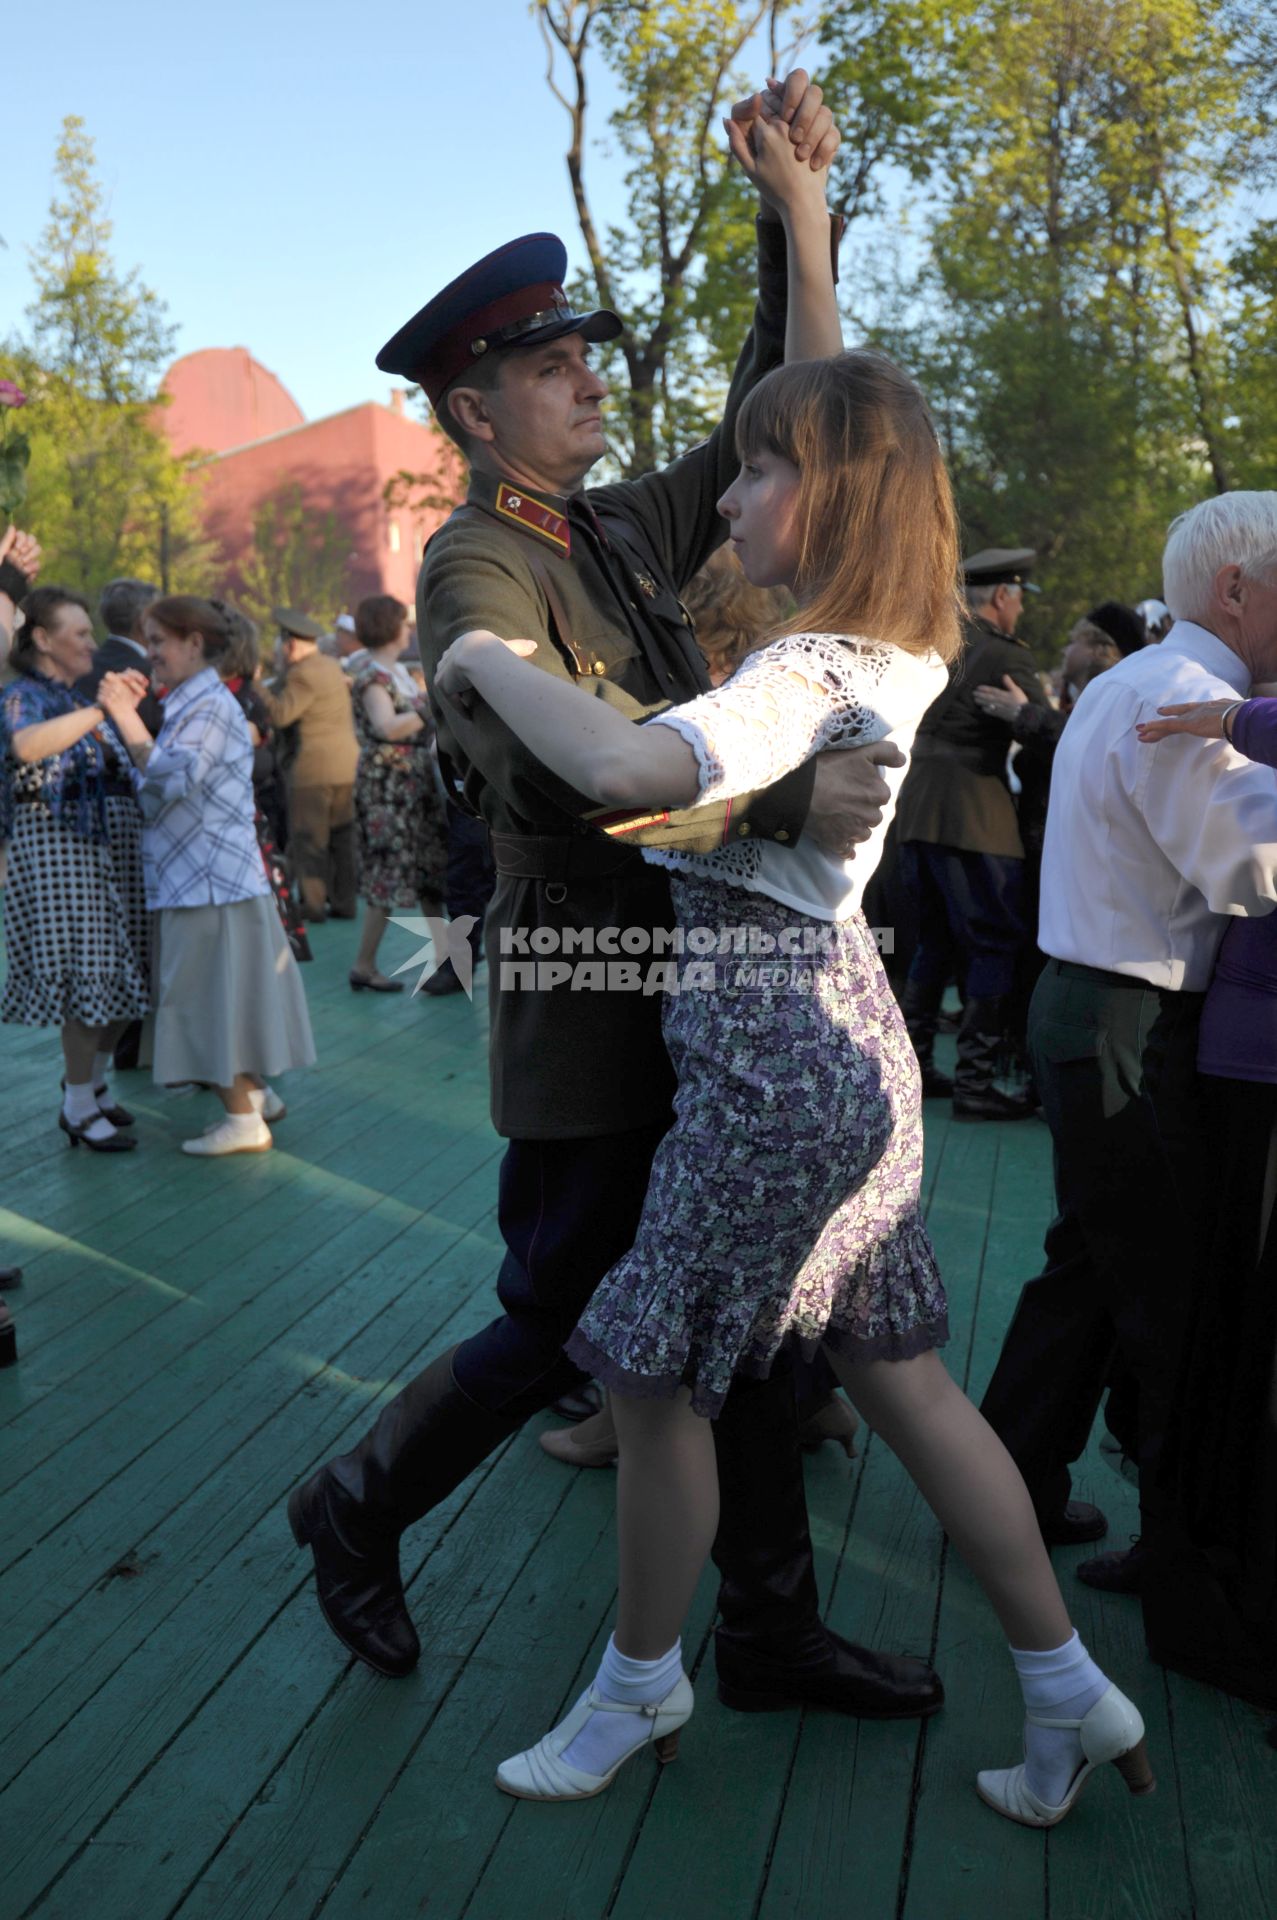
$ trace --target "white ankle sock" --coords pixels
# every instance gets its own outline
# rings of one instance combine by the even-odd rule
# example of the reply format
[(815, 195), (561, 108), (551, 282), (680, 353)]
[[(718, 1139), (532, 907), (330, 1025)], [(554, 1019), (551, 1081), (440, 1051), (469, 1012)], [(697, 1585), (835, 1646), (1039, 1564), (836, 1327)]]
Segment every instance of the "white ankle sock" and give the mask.
[[(1089, 1656), (1076, 1631), (1060, 1648), (1043, 1651), (1010, 1649), (1027, 1711), (1080, 1721), (1109, 1688), (1110, 1681)], [(1061, 1805), (1084, 1757), (1078, 1733), (1072, 1729), (1039, 1727), (1025, 1722), (1026, 1783), (1040, 1799), (1052, 1806)]]
[(64, 1089), (63, 1111), (72, 1125), (80, 1125), (97, 1116), (99, 1112), (92, 1082), (83, 1085), (68, 1083)]
[(249, 1113), (226, 1113), (223, 1119), (235, 1129), (247, 1133), (255, 1133), (263, 1123), (260, 1111), (255, 1106)]
[(265, 1088), (250, 1088), (249, 1093), (249, 1098), (255, 1113), (261, 1114), (265, 1104), (267, 1093)]
[[(604, 1698), (632, 1705), (654, 1704), (664, 1699), (676, 1685), (682, 1673), (681, 1639), (664, 1655), (653, 1661), (639, 1661), (617, 1651), (614, 1637), (610, 1639), (593, 1685)], [(641, 1715), (618, 1714), (595, 1711), (562, 1755), (565, 1764), (592, 1774), (607, 1774), (634, 1748), (650, 1736), (650, 1719)]]
[(76, 1128), (83, 1129), (87, 1136), (95, 1140), (103, 1140), (111, 1137), (117, 1130), (103, 1117), (99, 1109), (93, 1084), (83, 1085), (67, 1084), (64, 1091), (63, 1111), (69, 1123)]
[(107, 1083), (107, 1077), (112, 1061), (112, 1056), (110, 1052), (100, 1052), (95, 1054), (93, 1066), (93, 1087), (102, 1089)]

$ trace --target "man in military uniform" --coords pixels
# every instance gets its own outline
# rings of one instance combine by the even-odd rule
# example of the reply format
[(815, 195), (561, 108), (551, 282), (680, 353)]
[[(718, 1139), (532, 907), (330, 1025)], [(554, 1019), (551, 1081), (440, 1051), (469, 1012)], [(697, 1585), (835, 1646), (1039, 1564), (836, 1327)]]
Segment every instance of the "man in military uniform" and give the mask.
[[(903, 881), (917, 902), (919, 937), (901, 1003), (929, 1097), (952, 1097), (955, 1117), (974, 1120), (1024, 1118), (1034, 1110), (1033, 1102), (1005, 1095), (994, 1083), (1021, 949), (1036, 933), (1026, 922), (1024, 849), (1006, 769), (1011, 729), (977, 704), (976, 689), (1011, 678), (1034, 704), (1048, 705), (1027, 648), (1015, 635), (1034, 552), (1029, 549), (988, 549), (963, 562), (969, 610), (964, 650), (950, 670), (949, 684), (920, 722), (896, 817)], [(965, 995), (953, 1081), (934, 1067), (933, 1046), (943, 993), (956, 972)]]
[(354, 807), (354, 784), (359, 755), (347, 678), (337, 660), (321, 652), (318, 644), (325, 631), (318, 621), (290, 608), (274, 609), (286, 671), (281, 686), (262, 685), (261, 695), (275, 727), (296, 729), (295, 748), (288, 762), (289, 861), (298, 882), (307, 919), (354, 918), (357, 911)]
[[(583, 1380), (560, 1349), (601, 1277), (633, 1243), (655, 1148), (670, 1122), (674, 1075), (660, 1035), (660, 994), (501, 990), (501, 957), (511, 944), (632, 928), (645, 936), (674, 924), (665, 872), (640, 860), (638, 841), (699, 850), (757, 833), (784, 842), (816, 828), (843, 853), (877, 815), (886, 788), (861, 754), (838, 752), (734, 803), (621, 823), (611, 837), (584, 823), (588, 803), (549, 773), (484, 707), (439, 704), (439, 745), (466, 802), (488, 821), (498, 879), (489, 919), (493, 1120), (509, 1141), (500, 1176), (499, 1221), (507, 1252), (497, 1283), (503, 1314), (481, 1333), (439, 1357), (401, 1393), (355, 1450), (323, 1467), (289, 1502), (294, 1535), (314, 1550), (319, 1597), (329, 1623), (349, 1648), (385, 1674), (407, 1672), (420, 1653), (399, 1580), (397, 1538), (530, 1416)], [(472, 462), (469, 497), (429, 544), (419, 583), (418, 624), (428, 676), (452, 639), (476, 627), (537, 641), (536, 662), (636, 718), (707, 689), (708, 675), (677, 595), (725, 535), (715, 504), (735, 472), (733, 421), (748, 390), (784, 356), (787, 296), (785, 229), (769, 206), (758, 218), (759, 302), (719, 426), (705, 443), (659, 473), (582, 493), (583, 478), (606, 450), (599, 410), (608, 389), (587, 363), (586, 343), (616, 337), (623, 325), (613, 313), (574, 313), (562, 289), (566, 252), (553, 236), (534, 235), (489, 255), (415, 316), (378, 356), (378, 366), (418, 381)], [(722, 1516), (714, 1557), (723, 1577), (717, 1659), (721, 1697), (754, 1711), (803, 1701), (886, 1718), (931, 1713), (944, 1695), (925, 1662), (860, 1650), (828, 1631), (819, 1617), (791, 1374), (784, 1359), (769, 1381), (738, 1381), (717, 1424)], [(824, 165), (837, 142), (818, 91), (798, 72), (786, 82), (785, 112), (799, 156)], [(869, 779), (870, 807), (852, 796)]]

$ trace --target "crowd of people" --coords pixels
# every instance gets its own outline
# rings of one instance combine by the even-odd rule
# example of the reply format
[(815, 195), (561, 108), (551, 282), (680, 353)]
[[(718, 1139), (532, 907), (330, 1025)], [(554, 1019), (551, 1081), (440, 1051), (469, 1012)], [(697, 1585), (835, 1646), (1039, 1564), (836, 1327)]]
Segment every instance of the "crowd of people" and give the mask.
[(315, 1062), (300, 963), (310, 959), (309, 927), (328, 917), (354, 919), (361, 894), (366, 916), (351, 989), (402, 992), (374, 963), (391, 912), (441, 906), (448, 860), (446, 812), (423, 685), (397, 665), (411, 635), (407, 607), (387, 594), (360, 601), (347, 668), (318, 645), (324, 631), (306, 616), (278, 609), (277, 676), (263, 669), (256, 625), (228, 601), (164, 594), (143, 580), (115, 579), (101, 593), (98, 612), (107, 637), (97, 646), (88, 601), (68, 588), (33, 585), (42, 559), (36, 541), (11, 529), (0, 569), (0, 624), (11, 637), (0, 703), (0, 842), (7, 843), (5, 1023), (60, 1028), (64, 1073), (58, 1123), (71, 1146), (114, 1155), (137, 1148), (132, 1116), (111, 1091), (112, 1058), (135, 1061), (140, 1043), (161, 1086), (211, 1088), (223, 1115), (181, 1147), (201, 1157), (268, 1150), (286, 1105), (271, 1079)]
[[(550, 1448), (577, 1465), (617, 1457), (618, 1617), (597, 1675), (563, 1722), (496, 1768), (501, 1790), (536, 1802), (592, 1797), (644, 1748), (668, 1763), (695, 1705), (679, 1634), (707, 1557), (721, 1574), (715, 1657), (720, 1699), (742, 1712), (801, 1704), (883, 1719), (923, 1719), (944, 1705), (943, 1680), (925, 1660), (847, 1642), (820, 1619), (800, 1457), (803, 1439), (852, 1436), (835, 1381), (908, 1471), (990, 1600), (1024, 1696), (1023, 1759), (977, 1775), (984, 1803), (1023, 1826), (1055, 1826), (1106, 1762), (1136, 1795), (1154, 1786), (1141, 1713), (1077, 1637), (1049, 1550), (1105, 1537), (1105, 1514), (1072, 1496), (1071, 1473), (1100, 1411), (1140, 1481), (1141, 1540), (1078, 1569), (1094, 1588), (1140, 1596), (1152, 1655), (1253, 1702), (1277, 1707), (1277, 1240), (1273, 1233), (1277, 1058), (1277, 655), (1277, 494), (1231, 492), (1188, 507), (1168, 532), (1161, 603), (1100, 601), (1071, 631), (1053, 690), (1016, 637), (1033, 551), (989, 547), (961, 561), (954, 499), (924, 394), (883, 354), (842, 349), (823, 181), (839, 137), (821, 93), (800, 70), (740, 104), (727, 127), (733, 160), (758, 190), (759, 301), (718, 428), (663, 471), (591, 489), (607, 390), (587, 351), (622, 330), (617, 315), (570, 305), (561, 243), (541, 233), (499, 248), (430, 300), (383, 348), (377, 364), (420, 384), (471, 467), (468, 496), (427, 548), (417, 604), (430, 714), (402, 669), (406, 609), (366, 600), (330, 650), (316, 624), (286, 612), (283, 682), (257, 685), (224, 605), (149, 595), (133, 619), (155, 674), (117, 653), (95, 671), (85, 602), (55, 588), (27, 593), (3, 710), (12, 817), (4, 1017), (63, 1026), (68, 1137), (113, 1152), (129, 1137), (105, 1075), (122, 1024), (154, 1010), (156, 1075), (215, 1085), (226, 1112), (196, 1153), (268, 1145), (273, 1076), (313, 1057), (298, 971), (269, 879), (280, 785), (256, 759), (272, 728), (302, 728), (284, 799), (303, 910), (353, 918), (357, 870), (367, 908), (351, 988), (394, 990), (376, 964), (388, 915), (427, 892), (483, 909), (488, 849), (493, 1121), (501, 1134), (499, 1316), (413, 1377), (352, 1449), (320, 1466), (287, 1503), (325, 1618), (345, 1647), (386, 1677), (406, 1675), (421, 1655), (399, 1572), (398, 1539), (530, 1416), (600, 1381), (610, 1397), (588, 1444)], [(1058, 1203), (1041, 1274), (1025, 1287), (980, 1410), (945, 1370), (946, 1291), (921, 1213), (924, 1098), (968, 1121), (1050, 1125)], [(503, 980), (501, 951), (600, 952), (623, 929), (626, 953), (661, 952), (663, 991), (587, 991), (573, 968)], [(936, 1038), (951, 991), (960, 1003), (953, 1079), (937, 1066)], [(443, 798), (421, 754), (434, 716)], [(803, 967), (738, 966), (733, 957), (780, 953)], [(889, 979), (874, 928), (900, 933)]]

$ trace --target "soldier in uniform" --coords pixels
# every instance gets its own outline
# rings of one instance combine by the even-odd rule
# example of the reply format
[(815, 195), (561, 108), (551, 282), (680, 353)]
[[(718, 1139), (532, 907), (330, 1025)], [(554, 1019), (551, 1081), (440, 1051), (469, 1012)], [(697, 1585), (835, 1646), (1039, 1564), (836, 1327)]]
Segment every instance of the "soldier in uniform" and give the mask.
[[(1015, 637), (1033, 549), (988, 549), (964, 561), (969, 617), (964, 651), (950, 671), (950, 684), (922, 719), (895, 816), (903, 881), (917, 904), (919, 937), (901, 1001), (929, 1097), (952, 1097), (954, 1116), (974, 1120), (1023, 1118), (1034, 1112), (1034, 1102), (1006, 1095), (994, 1083), (1022, 948), (1036, 936), (1026, 919), (1025, 851), (1005, 767), (1012, 734), (1005, 721), (981, 709), (976, 690), (1010, 677), (1035, 705), (1048, 705), (1026, 645)], [(933, 1046), (943, 994), (956, 973), (965, 995), (953, 1081), (934, 1067)]]
[(289, 860), (301, 892), (307, 919), (353, 919), (357, 912), (354, 803), (354, 781), (359, 757), (348, 680), (339, 663), (318, 649), (325, 630), (315, 619), (291, 609), (274, 609), (287, 670), (281, 686), (261, 686), (260, 693), (275, 727), (296, 729), (295, 747), (288, 763)]
[[(497, 1283), (503, 1314), (412, 1380), (353, 1451), (325, 1465), (289, 1501), (294, 1536), (314, 1552), (320, 1605), (344, 1644), (384, 1674), (407, 1673), (421, 1651), (400, 1586), (397, 1539), (523, 1422), (584, 1379), (560, 1350), (598, 1282), (633, 1242), (656, 1146), (670, 1121), (674, 1075), (661, 1038), (659, 994), (501, 990), (501, 956), (536, 935), (542, 945), (630, 928), (645, 936), (674, 924), (665, 872), (638, 857), (641, 840), (697, 851), (760, 834), (784, 843), (816, 830), (841, 852), (867, 832), (887, 790), (865, 753), (900, 764), (890, 747), (833, 753), (757, 795), (672, 815), (586, 824), (587, 802), (547, 771), (487, 708), (439, 703), (439, 746), (465, 802), (488, 822), (498, 879), (486, 930), (490, 966), (493, 1122), (509, 1140), (500, 1175), (498, 1219), (507, 1250)], [(421, 310), (378, 355), (378, 366), (419, 382), (472, 463), (469, 497), (428, 545), (418, 588), (418, 626), (429, 679), (448, 644), (475, 627), (536, 641), (539, 667), (575, 681), (635, 719), (710, 686), (679, 592), (726, 535), (715, 504), (736, 470), (732, 424), (747, 391), (784, 356), (787, 297), (786, 234), (770, 207), (758, 217), (759, 301), (719, 426), (702, 447), (639, 480), (582, 491), (585, 475), (606, 450), (599, 413), (607, 388), (588, 363), (586, 343), (614, 338), (623, 325), (611, 312), (575, 313), (563, 290), (566, 250), (552, 235), (533, 235), (490, 254)], [(819, 1617), (791, 1371), (783, 1360), (769, 1381), (738, 1381), (717, 1424), (722, 1518), (714, 1556), (722, 1577), (717, 1662), (721, 1697), (747, 1711), (805, 1702), (882, 1718), (932, 1713), (944, 1698), (938, 1678), (923, 1661), (861, 1650), (828, 1631)], [(787, 81), (784, 109), (800, 157), (824, 165), (837, 142), (819, 93), (800, 72)]]

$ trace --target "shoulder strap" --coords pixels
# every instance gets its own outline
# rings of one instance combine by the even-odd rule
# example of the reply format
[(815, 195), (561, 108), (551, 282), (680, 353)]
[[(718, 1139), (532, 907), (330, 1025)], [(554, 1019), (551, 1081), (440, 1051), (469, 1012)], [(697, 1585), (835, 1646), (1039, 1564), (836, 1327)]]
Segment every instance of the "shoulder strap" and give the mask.
[(546, 599), (553, 637), (558, 643), (575, 677), (579, 678), (584, 671), (581, 659), (573, 642), (571, 625), (566, 606), (538, 544), (536, 534), (522, 532), (517, 523), (510, 523), (489, 512), (480, 501), (466, 501), (457, 506), (450, 517), (450, 521), (468, 514), (478, 514), (515, 538), (522, 538), (526, 544), (526, 560)]

